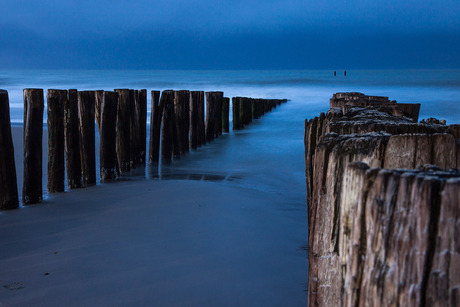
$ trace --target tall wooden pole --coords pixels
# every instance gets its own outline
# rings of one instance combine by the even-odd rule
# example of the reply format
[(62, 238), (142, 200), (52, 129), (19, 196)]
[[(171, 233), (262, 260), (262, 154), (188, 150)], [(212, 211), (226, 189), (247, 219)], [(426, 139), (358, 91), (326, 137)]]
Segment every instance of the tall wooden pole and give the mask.
[(173, 150), (174, 134), (175, 130), (174, 111), (174, 91), (170, 90), (166, 90), (162, 92), (160, 104), (164, 105), (162, 130), (161, 137), (161, 155), (162, 163), (165, 162), (167, 163), (172, 160)]
[(140, 165), (144, 165), (145, 167), (146, 157), (146, 140), (147, 112), (147, 90), (142, 88), (139, 92), (139, 125), (140, 133), (139, 131), (140, 145)]
[(119, 89), (115, 90), (119, 95), (118, 100), (116, 132), (116, 146), (117, 156), (119, 168), (121, 174), (125, 173), (129, 171), (131, 167), (130, 158), (130, 123), (131, 115), (130, 100), (130, 96), (129, 89)]
[(18, 194), (16, 170), (14, 156), (14, 149), (12, 139), (8, 91), (4, 90), (0, 90), (0, 169), (0, 210), (13, 209), (17, 208), (19, 204), (18, 199)]
[(130, 89), (129, 91), (130, 101), (131, 114), (130, 123), (130, 167), (133, 168), (140, 166), (140, 140), (139, 131), (140, 133), (139, 114), (140, 107), (139, 98), (139, 91)]
[(78, 111), (78, 93), (76, 89), (68, 89), (68, 98), (65, 104), (64, 129), (65, 139), (65, 154), (66, 158), (67, 180), (69, 189), (80, 188), (82, 185), (81, 169), (80, 148), (79, 118)]
[(103, 95), (104, 91), (102, 90), (93, 91), (95, 92), (95, 118), (98, 129), (100, 132), (101, 113), (101, 107), (103, 99)]
[(240, 112), (240, 101), (241, 97), (232, 97), (232, 106), (233, 124), (233, 130), (239, 130), (241, 129)]
[(224, 97), (223, 99), (222, 110), (222, 131), (228, 133), (229, 131), (229, 99), (228, 97)]
[(189, 145), (190, 113), (190, 92), (186, 90), (176, 91), (175, 90), (174, 101), (175, 119), (177, 136), (180, 154), (182, 155), (189, 151)]
[(116, 150), (116, 129), (117, 117), (118, 97), (118, 93), (114, 92), (103, 92), (103, 100), (101, 105), (100, 142), (100, 172), (101, 182), (108, 182), (117, 178), (118, 174), (118, 164)]
[(64, 192), (65, 170), (65, 156), (64, 151), (65, 147), (64, 122), (64, 111), (67, 98), (67, 90), (59, 90), (49, 89), (47, 92), (47, 111), (48, 119), (47, 117), (48, 131), (48, 183), (47, 187), (49, 193), (58, 192)]
[(96, 174), (95, 151), (95, 96), (94, 91), (83, 91), (78, 93), (78, 105), (80, 129), (80, 151), (82, 175), (82, 183), (84, 187), (91, 186), (96, 184)]
[(42, 199), (42, 147), (43, 125), (44, 100), (43, 91), (42, 89), (24, 89), (24, 144), (23, 148), (24, 156), (24, 164), (23, 187), (22, 199), (24, 204), (34, 204), (40, 202)]
[(164, 99), (162, 99), (160, 104), (160, 91), (151, 91), (151, 109), (150, 130), (149, 153), (149, 164), (159, 163), (159, 155), (160, 145), (161, 125), (162, 121), (164, 106)]

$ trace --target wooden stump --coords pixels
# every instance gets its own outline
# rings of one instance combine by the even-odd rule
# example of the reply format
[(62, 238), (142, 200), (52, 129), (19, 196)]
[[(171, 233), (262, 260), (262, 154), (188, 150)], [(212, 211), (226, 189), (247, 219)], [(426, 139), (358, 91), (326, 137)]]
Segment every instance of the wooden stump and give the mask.
[(162, 99), (160, 104), (160, 91), (151, 91), (151, 109), (150, 130), (149, 153), (149, 164), (158, 163), (159, 161), (160, 140), (161, 130), (161, 125), (164, 107), (164, 100)]
[(129, 171), (131, 167), (130, 158), (130, 126), (131, 112), (130, 103), (131, 105), (129, 89), (117, 89), (118, 95), (117, 119), (116, 128), (116, 145), (117, 157), (119, 168), (121, 174), (125, 173)]
[(180, 154), (182, 155), (189, 151), (189, 145), (190, 113), (190, 92), (185, 90), (180, 91), (174, 91), (174, 102), (175, 120), (177, 137), (179, 149)]
[(103, 95), (104, 91), (102, 90), (99, 90), (95, 91), (95, 118), (98, 129), (99, 133), (100, 131), (101, 113), (101, 107), (103, 99)]
[(241, 97), (232, 97), (232, 104), (233, 122), (233, 130), (239, 130), (241, 129), (240, 114), (240, 101)]
[(174, 91), (170, 90), (166, 90), (162, 92), (160, 104), (164, 106), (163, 116), (162, 120), (163, 122), (162, 126), (161, 141), (161, 155), (162, 163), (165, 162), (167, 163), (172, 160), (173, 151), (174, 135), (175, 130), (174, 111)]
[(116, 150), (116, 127), (117, 119), (118, 97), (118, 93), (114, 92), (103, 92), (103, 100), (101, 105), (100, 130), (100, 174), (101, 182), (108, 182), (118, 178), (118, 164)]
[(140, 133), (139, 131), (140, 147), (140, 165), (145, 166), (146, 158), (146, 140), (147, 112), (147, 91), (146, 89), (142, 89), (140, 90), (139, 91), (139, 125)]
[(212, 141), (222, 133), (222, 108), (223, 92), (206, 92), (206, 141)]
[(17, 179), (14, 156), (14, 149), (12, 140), (10, 116), (9, 101), (8, 92), (4, 90), (0, 90), (0, 169), (0, 210), (13, 209), (17, 208), (19, 204), (18, 199)]
[(24, 89), (24, 145), (23, 149), (24, 155), (24, 164), (23, 187), (22, 199), (24, 204), (34, 204), (40, 202), (42, 199), (42, 147), (43, 125), (44, 100), (43, 91), (42, 89)]
[(65, 104), (64, 128), (65, 140), (65, 150), (68, 186), (69, 189), (80, 188), (82, 185), (81, 170), (79, 125), (78, 104), (78, 95), (76, 89), (68, 89), (68, 98)]
[(91, 186), (96, 184), (96, 174), (95, 151), (95, 96), (94, 91), (83, 91), (78, 93), (78, 108), (80, 128), (80, 151), (82, 175), (82, 185), (85, 187)]
[(64, 125), (64, 111), (67, 98), (67, 90), (56, 90), (50, 89), (47, 93), (47, 113), (48, 117), (47, 121), (48, 125), (48, 185), (47, 185), (49, 193), (58, 192), (64, 192), (65, 170), (65, 157), (64, 150), (65, 146)]
[(206, 144), (206, 139), (205, 118), (205, 108), (204, 95), (204, 91), (198, 91), (196, 95), (196, 97), (198, 101), (198, 120), (197, 139), (198, 139), (197, 143), (198, 147)]
[(228, 133), (229, 131), (229, 99), (228, 97), (224, 97), (223, 99), (222, 110), (222, 131)]
[(140, 108), (139, 97), (139, 91), (130, 89), (129, 91), (130, 101), (131, 114), (130, 123), (130, 167), (135, 168), (140, 166), (140, 138), (139, 131), (140, 133), (139, 112)]

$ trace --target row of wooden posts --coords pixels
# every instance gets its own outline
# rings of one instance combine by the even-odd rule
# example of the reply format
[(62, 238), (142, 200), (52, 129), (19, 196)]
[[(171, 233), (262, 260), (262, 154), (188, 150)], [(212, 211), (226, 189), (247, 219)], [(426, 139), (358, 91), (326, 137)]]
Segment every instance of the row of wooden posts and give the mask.
[[(99, 130), (100, 138), (100, 182), (109, 182), (137, 167), (145, 167), (146, 156), (147, 90), (117, 89), (113, 91), (95, 91), (59, 90), (49, 89), (47, 93), (48, 157), (48, 181), (47, 188), (50, 193), (64, 191), (65, 169), (69, 189), (91, 186), (96, 184), (95, 133), (95, 121)], [(160, 91), (151, 91), (150, 137), (148, 163), (157, 164), (161, 159), (162, 163), (167, 163), (176, 158), (217, 138), (224, 132), (229, 132), (229, 98), (223, 97), (223, 92), (183, 91), (164, 90), (160, 95)], [(42, 201), (42, 148), (44, 95), (42, 89), (24, 89), (24, 167), (22, 200), (24, 204), (33, 204)], [(8, 92), (0, 89), (0, 193), (1, 209), (13, 209), (18, 207), (18, 192), (11, 130)], [(243, 97), (233, 97), (233, 129), (238, 130), (286, 100), (276, 99), (255, 99)], [(204, 98), (206, 97), (206, 118), (204, 107)]]

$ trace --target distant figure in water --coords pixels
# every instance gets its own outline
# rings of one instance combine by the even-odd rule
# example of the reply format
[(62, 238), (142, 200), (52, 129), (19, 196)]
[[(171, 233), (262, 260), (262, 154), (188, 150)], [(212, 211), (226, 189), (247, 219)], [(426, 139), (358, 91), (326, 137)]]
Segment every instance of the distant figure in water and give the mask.
[(336, 76), (336, 71), (334, 71), (334, 76)]
[(347, 72), (345, 70), (344, 72), (344, 76), (346, 76)]

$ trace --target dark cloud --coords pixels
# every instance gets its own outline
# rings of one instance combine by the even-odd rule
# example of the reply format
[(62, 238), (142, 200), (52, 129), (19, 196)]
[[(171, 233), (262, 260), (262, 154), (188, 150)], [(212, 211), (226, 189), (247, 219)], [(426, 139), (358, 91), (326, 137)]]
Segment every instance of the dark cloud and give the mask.
[(275, 1), (217, 1), (203, 0), (115, 1), (99, 0), (43, 1), (18, 0), (4, 5), (5, 16), (0, 22), (0, 38), (3, 43), (0, 49), (0, 63), (3, 67), (66, 68), (162, 68), (204, 69), (319, 68), (347, 67), (352, 68), (401, 68), (460, 67), (460, 2), (448, 0), (371, 1), (367, 0), (345, 1), (334, 0), (314, 1), (297, 0)]

